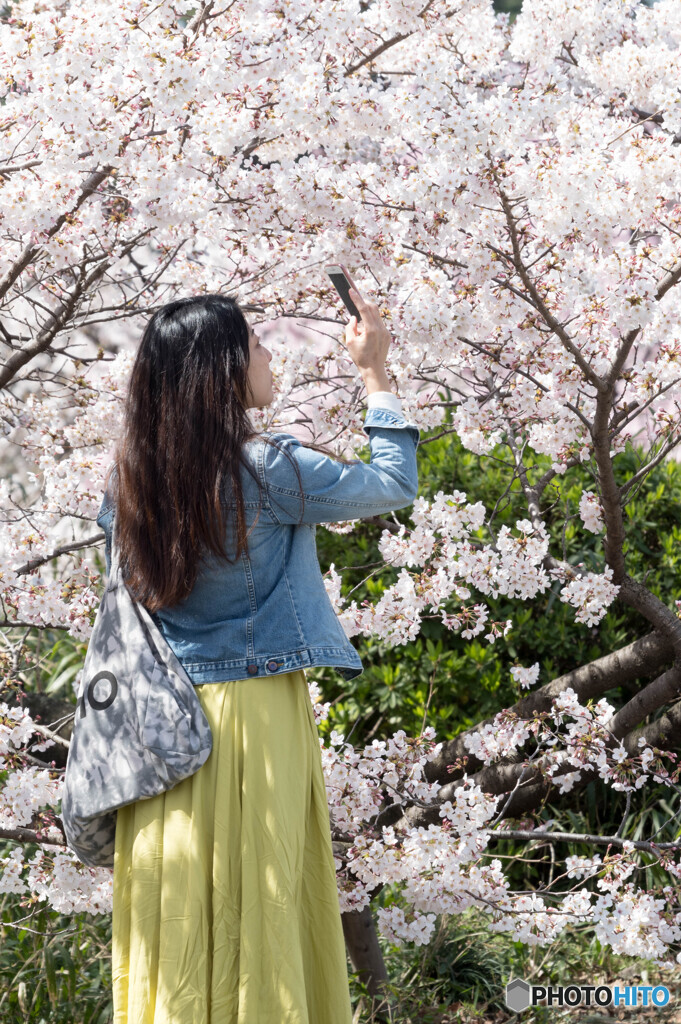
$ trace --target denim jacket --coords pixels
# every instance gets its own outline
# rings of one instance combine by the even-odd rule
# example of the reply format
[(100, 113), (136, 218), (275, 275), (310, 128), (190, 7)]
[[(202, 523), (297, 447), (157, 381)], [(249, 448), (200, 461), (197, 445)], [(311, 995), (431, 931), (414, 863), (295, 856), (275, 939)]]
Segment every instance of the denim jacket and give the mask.
[[(284, 673), (308, 666), (334, 666), (347, 680), (362, 674), (362, 661), (342, 628), (326, 590), (316, 552), (316, 523), (347, 521), (382, 514), (411, 505), (418, 491), (416, 450), (421, 432), (388, 402), (368, 406), (363, 428), (369, 437), (370, 462), (354, 461), (349, 466), (308, 448), (288, 433), (262, 434), (246, 443), (244, 454), (262, 484), (262, 508), (258, 499), (258, 485), (247, 470), (241, 469), (247, 530), (251, 527), (260, 507), (260, 515), (247, 541), (249, 552), (231, 565), (207, 554), (191, 593), (178, 605), (161, 608), (153, 618), (194, 684)], [(114, 502), (107, 491), (96, 520), (106, 534), (106, 568), (109, 573)], [(302, 523), (298, 525), (301, 509), (301, 489), (286, 449), (300, 471), (304, 500)], [(233, 559), (237, 545), (230, 529), (225, 551)], [(275, 439), (280, 451), (263, 442), (265, 436)], [(225, 495), (223, 502), (231, 510), (236, 505)]]

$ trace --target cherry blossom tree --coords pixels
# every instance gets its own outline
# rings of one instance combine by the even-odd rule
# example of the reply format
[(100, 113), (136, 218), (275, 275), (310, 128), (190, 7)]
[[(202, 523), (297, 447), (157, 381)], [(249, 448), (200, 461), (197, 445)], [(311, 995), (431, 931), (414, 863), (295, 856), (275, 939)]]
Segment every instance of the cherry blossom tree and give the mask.
[[(133, 355), (129, 346), (111, 346), (116, 331), (135, 335), (153, 308), (181, 294), (224, 290), (267, 319), (308, 325), (303, 347), (273, 346), (277, 400), (254, 416), (255, 425), (289, 430), (306, 402), (310, 435), (347, 455), (364, 445), (361, 383), (341, 343), (344, 317), (322, 271), (325, 263), (345, 261), (379, 302), (394, 336), (387, 366), (427, 454), (429, 438), (455, 432), (467, 449), (504, 467), (505, 487), (521, 486), (527, 513), (512, 526), (499, 525), (498, 513), (454, 489), (414, 501), (409, 528), (386, 523), (379, 550), (400, 575), (373, 606), (347, 602), (334, 566), (326, 574), (328, 589), (348, 636), (378, 636), (398, 646), (413, 641), (428, 610), (457, 636), (494, 642), (514, 625), (491, 617), (489, 601), (501, 594), (524, 605), (553, 587), (585, 628), (598, 624), (614, 601), (635, 611), (641, 628), (629, 644), (555, 679), (540, 680), (537, 666), (515, 666), (514, 677), (529, 692), (516, 704), (449, 741), (428, 730), (355, 749), (337, 732), (322, 746), (343, 915), (350, 956), (375, 988), (386, 977), (371, 924), (371, 900), (386, 883), (398, 885), (410, 910), (379, 910), (379, 931), (396, 941), (428, 942), (438, 913), (483, 907), (493, 928), (531, 945), (551, 943), (570, 922), (589, 922), (604, 945), (663, 964), (681, 963), (680, 844), (579, 834), (591, 854), (564, 863), (574, 887), (528, 895), (513, 892), (493, 848), (499, 838), (561, 842), (566, 833), (506, 827), (536, 810), (548, 795), (578, 790), (593, 778), (627, 795), (627, 811), (643, 785), (679, 786), (676, 756), (681, 726), (681, 622), (671, 593), (663, 600), (629, 571), (627, 504), (679, 442), (681, 228), (678, 70), (681, 12), (678, 1), (527, 0), (513, 25), (485, 0), (170, 0), (166, 3), (17, 0), (2, 16), (0, 152), (0, 415), (8, 474), (0, 483), (0, 586), (4, 690), (11, 693), (26, 631), (50, 627), (87, 640), (103, 585), (92, 556), (104, 536), (93, 528)], [(68, 741), (21, 709), (0, 701), (0, 836), (15, 843), (1, 865), (0, 891), (34, 894), (60, 911), (109, 911), (112, 872), (85, 868), (65, 847), (58, 815), (62, 771), (34, 755)], [(592, 481), (579, 500), (579, 528), (598, 538), (601, 566), (589, 572), (553, 548), (545, 522), (548, 488), (559, 493), (578, 465)], [(627, 880), (645, 859), (664, 866), (670, 883), (654, 893)], [(644, 430), (646, 455), (634, 473), (624, 471), (621, 455)], [(616, 708), (602, 695), (624, 681), (640, 683), (634, 698)], [(329, 712), (311, 683), (318, 722)], [(24, 843), (38, 841), (38, 852), (25, 862)], [(330, 530), (362, 529), (360, 520)]]

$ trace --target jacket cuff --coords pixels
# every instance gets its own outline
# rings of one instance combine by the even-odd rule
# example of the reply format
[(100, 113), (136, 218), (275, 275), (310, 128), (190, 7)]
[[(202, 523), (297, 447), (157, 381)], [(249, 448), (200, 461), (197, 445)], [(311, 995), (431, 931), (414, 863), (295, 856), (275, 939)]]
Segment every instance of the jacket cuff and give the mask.
[(367, 408), (370, 409), (376, 407), (387, 409), (399, 416), (403, 414), (401, 399), (392, 392), (384, 391), (377, 391), (368, 395), (367, 400)]
[(420, 430), (415, 424), (407, 422), (402, 414), (396, 414), (389, 410), (377, 405), (366, 411), (363, 427), (364, 432), (371, 438), (370, 427), (379, 427), (393, 429), (407, 429), (414, 442), (415, 446), (419, 444)]

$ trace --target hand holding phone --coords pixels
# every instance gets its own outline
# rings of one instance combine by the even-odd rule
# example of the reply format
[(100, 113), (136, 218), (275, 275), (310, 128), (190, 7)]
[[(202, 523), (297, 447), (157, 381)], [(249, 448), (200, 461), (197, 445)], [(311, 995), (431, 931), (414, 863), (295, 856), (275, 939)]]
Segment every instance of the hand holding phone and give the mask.
[(357, 312), (352, 314), (350, 322), (345, 326), (345, 335), (348, 352), (363, 377), (367, 374), (385, 376), (385, 362), (391, 341), (391, 336), (381, 317), (377, 303), (365, 301), (347, 270), (342, 264), (337, 268), (342, 272), (343, 278), (347, 283), (347, 298), (346, 307), (350, 310), (349, 302)]

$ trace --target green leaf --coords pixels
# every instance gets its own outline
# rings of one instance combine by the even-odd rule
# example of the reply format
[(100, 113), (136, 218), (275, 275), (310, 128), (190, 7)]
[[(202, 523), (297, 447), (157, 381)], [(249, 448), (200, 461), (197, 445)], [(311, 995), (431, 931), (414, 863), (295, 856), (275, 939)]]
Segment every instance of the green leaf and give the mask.
[(44, 957), (43, 964), (49, 997), (52, 1003), (56, 1005), (58, 998), (58, 986), (54, 956), (50, 946), (46, 945), (44, 948)]

